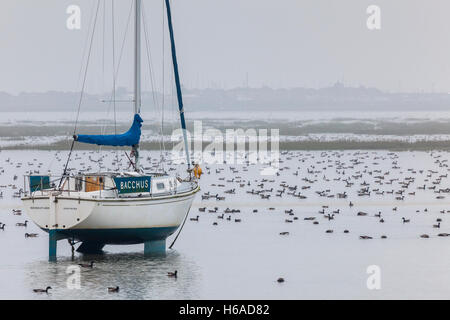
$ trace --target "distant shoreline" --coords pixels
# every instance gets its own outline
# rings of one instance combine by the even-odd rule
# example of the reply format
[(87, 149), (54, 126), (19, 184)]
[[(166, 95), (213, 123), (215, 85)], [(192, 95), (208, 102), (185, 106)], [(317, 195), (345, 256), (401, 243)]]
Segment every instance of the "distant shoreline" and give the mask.
[[(276, 89), (268, 87), (239, 87), (227, 89), (219, 88), (207, 88), (199, 89), (183, 87), (184, 104), (187, 111), (214, 111), (218, 112), (229, 111), (292, 111), (370, 111), (374, 110), (387, 111), (432, 111), (448, 111), (450, 107), (450, 94), (443, 92), (386, 92), (375, 88), (360, 86), (351, 87), (338, 82), (331, 86), (320, 88), (307, 88), (303, 87), (281, 88)], [(80, 96), (80, 92), (69, 92), (50, 91), (46, 92), (23, 92), (16, 95), (0, 91), (0, 112), (19, 111), (76, 112)], [(142, 95), (143, 109), (152, 110), (159, 110), (164, 99), (167, 110), (176, 105), (176, 96), (171, 94), (163, 94), (157, 91), (153, 92), (145, 91)], [(84, 93), (81, 109), (84, 113), (88, 110), (95, 111), (105, 111), (112, 106), (102, 101), (110, 100), (112, 93)], [(117, 88), (115, 99), (128, 102), (120, 105), (127, 110), (132, 106), (133, 92), (129, 92), (127, 88)]]
[[(444, 151), (450, 151), (450, 141), (424, 142), (409, 143), (389, 142), (343, 142), (339, 141), (337, 142), (280, 142), (279, 145), (279, 151), (333, 151), (356, 150), (375, 150), (398, 151), (431, 151), (435, 150)], [(15, 146), (0, 147), (0, 152), (12, 150), (25, 150), (62, 151), (70, 149), (70, 144), (66, 142), (59, 142), (46, 145), (41, 145), (33, 146), (29, 145), (25, 146), (21, 145)], [(144, 143), (140, 145), (142, 150), (160, 151), (160, 143)], [(99, 150), (100, 146), (82, 144), (78, 144), (74, 150)], [(104, 146), (101, 150), (124, 150), (129, 151), (129, 148), (115, 148)], [(172, 143), (166, 145), (166, 150), (170, 152)]]
[[(196, 120), (188, 119), (188, 130), (192, 135), (197, 130), (201, 130), (203, 135), (208, 136), (208, 130), (213, 129), (224, 137), (227, 131), (240, 129), (244, 132), (250, 129), (257, 133), (269, 136), (274, 132), (279, 132), (279, 150), (446, 150), (450, 150), (450, 112), (445, 117), (439, 118), (439, 114), (424, 114), (406, 113), (396, 114), (394, 118), (380, 112), (375, 116), (371, 114), (366, 115), (349, 113), (336, 114), (308, 114), (303, 120), (292, 117), (288, 120), (272, 117), (268, 114), (266, 119), (247, 120), (243, 119), (220, 120), (220, 115), (213, 119)], [(73, 121), (56, 118), (45, 120), (47, 115), (37, 119), (30, 115), (29, 119), (16, 122), (0, 123), (0, 150), (69, 150), (74, 128)], [(80, 121), (77, 128), (77, 134), (106, 134), (125, 132), (129, 127), (129, 121), (117, 122), (116, 129), (111, 121), (97, 119), (92, 117), (90, 121)], [(160, 150), (160, 123), (155, 119), (146, 118), (142, 130), (141, 145), (143, 149), (154, 150)], [(170, 122), (165, 123), (163, 132), (166, 149), (170, 150), (173, 144), (171, 140), (172, 131), (179, 128), (178, 118)], [(76, 148), (80, 150), (97, 150), (99, 147), (82, 144), (76, 144)], [(11, 114), (11, 118), (17, 118), (17, 114)], [(210, 144), (207, 139), (203, 146)]]

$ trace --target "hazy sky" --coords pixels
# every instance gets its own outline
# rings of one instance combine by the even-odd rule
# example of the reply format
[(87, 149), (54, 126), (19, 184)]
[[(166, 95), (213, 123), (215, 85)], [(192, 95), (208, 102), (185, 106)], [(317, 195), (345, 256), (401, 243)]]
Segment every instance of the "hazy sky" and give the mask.
[[(439, 91), (450, 92), (450, 0), (188, 0), (172, 0), (173, 15), (182, 82), (187, 87), (221, 86), (227, 88), (244, 85), (247, 72), (250, 86), (292, 87), (296, 86), (319, 87), (330, 85), (338, 80), (350, 85), (365, 85), (391, 91)], [(1, 0), (0, 5), (0, 91), (10, 92), (59, 90), (76, 91), (80, 89), (79, 78), (83, 50), (97, 0)], [(112, 81), (111, 0), (100, 0), (100, 10), (87, 85), (87, 91), (110, 90)], [(150, 36), (151, 53), (156, 87), (161, 90), (162, 82), (163, 0), (144, 0), (146, 19)], [(117, 63), (131, 0), (115, 0), (115, 58)], [(132, 40), (129, 31), (119, 72), (118, 85), (131, 88), (132, 80), (131, 58)], [(371, 31), (366, 28), (367, 8), (371, 3), (381, 7), (381, 30)], [(73, 4), (81, 6), (81, 30), (66, 29), (67, 7)], [(166, 45), (165, 80), (170, 81), (169, 53)], [(148, 65), (144, 63), (144, 89), (150, 88)], [(105, 59), (103, 59), (102, 43), (105, 43)], [(144, 45), (143, 60), (148, 61)], [(103, 41), (103, 20), (106, 27)], [(168, 45), (167, 32), (163, 37)]]

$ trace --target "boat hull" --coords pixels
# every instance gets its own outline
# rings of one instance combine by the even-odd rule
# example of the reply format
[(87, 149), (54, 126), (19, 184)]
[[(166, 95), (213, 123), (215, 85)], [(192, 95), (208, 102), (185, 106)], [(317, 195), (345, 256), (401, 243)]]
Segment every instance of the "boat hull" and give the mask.
[[(75, 239), (82, 242), (105, 244), (123, 245), (130, 244), (138, 244), (150, 241), (164, 240), (177, 230), (178, 226), (172, 227), (159, 227), (143, 228), (99, 229), (80, 229), (60, 230), (56, 230), (59, 238)], [(44, 229), (47, 233), (49, 230)]]
[(27, 199), (22, 199), (26, 210), (31, 219), (42, 229), (47, 232), (54, 231), (58, 239), (68, 238), (84, 242), (92, 242), (104, 244), (131, 244), (144, 243), (150, 241), (164, 240), (176, 231), (189, 211), (198, 188), (189, 193), (165, 197), (158, 199), (153, 198), (133, 199), (80, 199), (76, 197), (70, 198), (62, 196)]

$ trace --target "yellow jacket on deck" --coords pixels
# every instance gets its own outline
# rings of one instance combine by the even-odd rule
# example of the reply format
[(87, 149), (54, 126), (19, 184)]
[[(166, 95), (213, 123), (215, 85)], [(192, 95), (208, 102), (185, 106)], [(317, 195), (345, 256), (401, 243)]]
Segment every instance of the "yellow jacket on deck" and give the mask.
[(202, 170), (197, 164), (194, 168), (194, 176), (199, 179), (200, 179), (200, 178), (202, 174)]

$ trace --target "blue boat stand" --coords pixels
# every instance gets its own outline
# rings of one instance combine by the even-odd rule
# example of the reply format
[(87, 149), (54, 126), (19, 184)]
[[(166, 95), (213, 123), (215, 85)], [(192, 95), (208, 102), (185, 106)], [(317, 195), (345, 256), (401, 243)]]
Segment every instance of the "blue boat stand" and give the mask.
[[(144, 242), (144, 255), (149, 256), (147, 255), (164, 254), (166, 251), (166, 240), (164, 239), (162, 240), (155, 240)], [(49, 230), (49, 261), (57, 261), (57, 241), (68, 238), (66, 236), (60, 233), (56, 230)], [(85, 254), (100, 254), (103, 252), (102, 250), (105, 244), (97, 242), (85, 241), (78, 247), (77, 252)]]
[(165, 253), (166, 249), (166, 240), (164, 239), (162, 240), (157, 240), (144, 242), (144, 255), (149, 255)]

